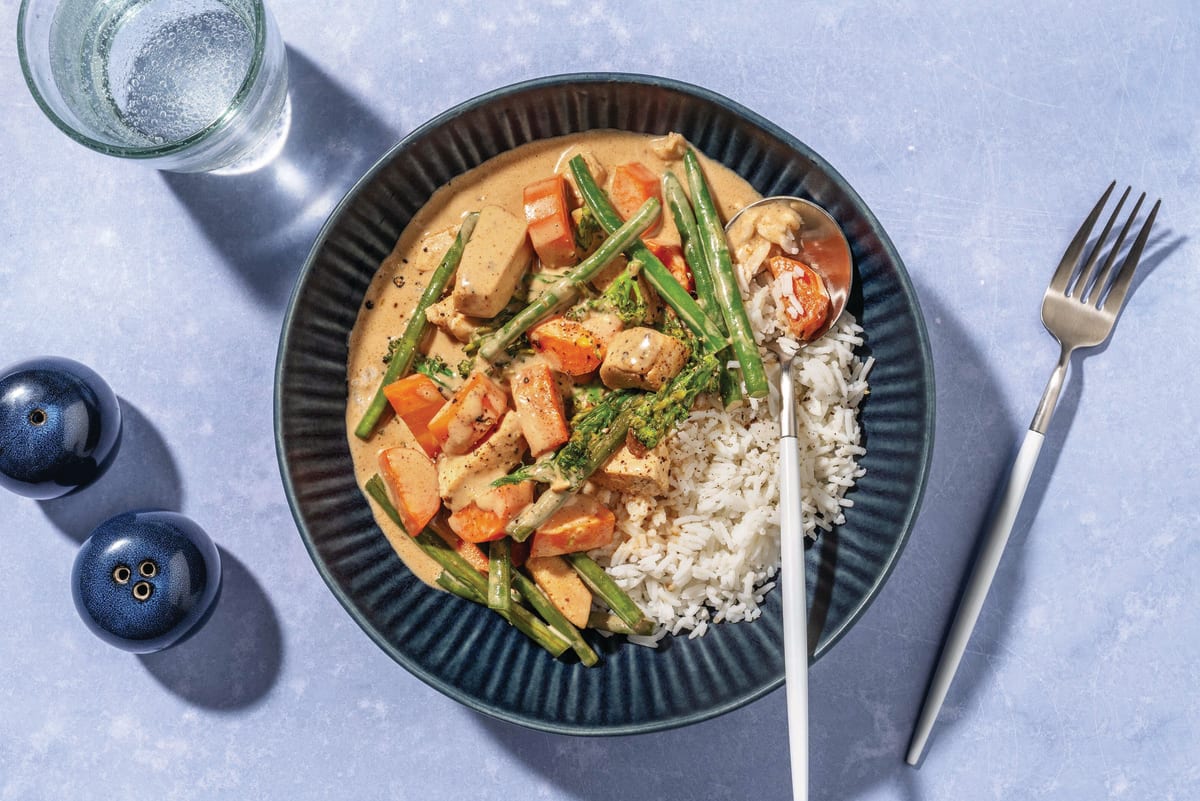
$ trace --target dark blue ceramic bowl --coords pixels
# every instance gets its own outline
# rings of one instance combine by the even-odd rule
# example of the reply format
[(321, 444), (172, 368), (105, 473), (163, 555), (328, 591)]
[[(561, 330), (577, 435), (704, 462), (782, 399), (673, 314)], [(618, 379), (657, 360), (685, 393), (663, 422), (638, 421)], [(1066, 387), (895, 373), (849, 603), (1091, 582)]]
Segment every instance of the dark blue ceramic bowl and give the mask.
[[(390, 656), (435, 688), (482, 712), (531, 727), (574, 734), (620, 734), (668, 728), (703, 720), (736, 708), (782, 685), (784, 670), (779, 592), (770, 593), (761, 619), (751, 624), (715, 626), (701, 639), (670, 638), (658, 651), (597, 637), (603, 663), (592, 670), (568, 659), (554, 661), (489, 611), (425, 587), (402, 565), (379, 530), (355, 480), (345, 429), (347, 341), (369, 281), (409, 220), (439, 186), (494, 155), (529, 141), (601, 127), (651, 133), (681, 132), (705, 153), (741, 174), (763, 195), (800, 195), (825, 207), (845, 230), (854, 255), (856, 287), (849, 307), (867, 331), (865, 352), (877, 358), (861, 420), (868, 450), (846, 523), (808, 552), (807, 569), (816, 659), (828, 651), (862, 614), (892, 569), (916, 517), (932, 450), (934, 390), (928, 341), (916, 297), (900, 259), (874, 215), (841, 176), (804, 144), (770, 122), (721, 96), (690, 85), (644, 76), (590, 74), (553, 77), (508, 87), (462, 104), (416, 130), (392, 150), (351, 191), (326, 222), (298, 281), (282, 331), (276, 378), (276, 439), (282, 474), (299, 531), (322, 577), (355, 620)], [(496, 675), (521, 676), (521, 681), (493, 681)]]
[(181, 514), (164, 511), (142, 511), (120, 514), (99, 525), (79, 549), (72, 572), (72, 593), (77, 611), (92, 632), (110, 644), (127, 651), (145, 653), (159, 651), (183, 641), (202, 626), (215, 606), (221, 582), (220, 554), (211, 539), (196, 523)]
[(121, 430), (121, 414), (117, 395), (97, 373), (81, 363), (61, 357), (40, 357), (12, 365), (0, 372), (0, 487), (33, 499), (57, 498), (90, 484), (107, 470), (118, 452)]

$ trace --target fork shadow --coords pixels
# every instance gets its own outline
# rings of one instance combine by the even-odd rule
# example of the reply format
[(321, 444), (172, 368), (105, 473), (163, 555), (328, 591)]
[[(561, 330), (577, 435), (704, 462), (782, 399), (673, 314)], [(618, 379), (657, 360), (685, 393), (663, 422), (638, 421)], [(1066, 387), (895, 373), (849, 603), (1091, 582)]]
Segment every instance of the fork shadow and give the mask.
[(343, 89), (303, 53), (288, 47), (290, 125), (281, 152), (265, 166), (253, 172), (236, 175), (193, 173), (161, 173), (163, 180), (228, 265), (233, 268), (256, 300), (273, 309), (283, 305), (314, 237), (330, 211), (352, 184), (398, 137), (378, 116)]
[[(907, 552), (865, 617), (813, 668), (810, 677), (810, 781), (814, 797), (847, 800), (882, 790), (887, 796), (912, 801), (922, 797), (922, 776), (903, 763), (903, 753), (935, 655), (937, 640), (949, 620), (973, 540), (962, 535), (983, 525), (991, 484), (978, 476), (1002, 476), (1010, 451), (996, 442), (1016, 443), (1019, 432), (1009, 422), (997, 381), (963, 324), (932, 293), (919, 292), (926, 319), (939, 322), (930, 328), (938, 385), (938, 437), (922, 513)], [(611, 738), (571, 738), (529, 730), (480, 715), (477, 722), (501, 746), (568, 797), (596, 801), (616, 797), (782, 801), (790, 798), (785, 694), (779, 691), (717, 719), (666, 732)], [(1021, 554), (1006, 558), (989, 614), (981, 619), (972, 659), (966, 660), (952, 691), (955, 704), (967, 706), (988, 682), (986, 655), (1002, 648), (1010, 633), (1010, 612), (1021, 591)], [(823, 538), (818, 545), (822, 564), (837, 558), (836, 545)]]

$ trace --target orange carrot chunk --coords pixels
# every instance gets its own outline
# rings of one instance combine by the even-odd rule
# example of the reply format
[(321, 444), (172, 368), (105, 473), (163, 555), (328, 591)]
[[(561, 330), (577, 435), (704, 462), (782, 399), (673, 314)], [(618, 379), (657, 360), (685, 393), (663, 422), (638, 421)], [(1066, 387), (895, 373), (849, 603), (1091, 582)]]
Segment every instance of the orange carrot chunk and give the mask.
[(467, 542), (452, 532), (447, 530), (441, 525), (436, 525), (431, 528), (440, 537), (460, 556), (479, 572), (487, 574), (489, 570), (489, 563), (488, 556), (476, 544)]
[(549, 367), (542, 362), (524, 366), (516, 372), (510, 385), (515, 409), (531, 453), (535, 457), (557, 448), (568, 440), (569, 434), (562, 395)]
[(383, 387), (383, 391), (394, 411), (404, 422), (430, 458), (436, 456), (441, 445), (429, 430), (429, 423), (445, 403), (435, 383), (427, 375), (415, 373)]
[(502, 387), (481, 371), (471, 375), (451, 400), (445, 404), (429, 422), (428, 429), (446, 454), (456, 455), (468, 453), (495, 428), (507, 408), (507, 397)]
[(784, 291), (776, 290), (779, 307), (782, 317), (795, 337), (802, 341), (807, 341), (820, 330), (830, 310), (830, 298), (819, 275), (807, 265), (799, 261), (782, 256), (775, 256), (768, 260), (768, 267), (777, 280), (784, 275), (790, 276), (790, 285), (785, 284)]
[(574, 264), (576, 259), (575, 243), (571, 224), (566, 192), (566, 182), (563, 176), (557, 174), (526, 186), (524, 190), (524, 209), (530, 241), (541, 262), (548, 267), (562, 267)]
[(448, 522), (453, 531), (465, 541), (473, 543), (489, 542), (505, 537), (505, 526), (526, 506), (532, 502), (532, 481), (526, 481), (522, 483), (491, 488), (483, 497), (455, 512), (449, 517)]
[(590, 497), (581, 495), (575, 497), (551, 516), (533, 534), (530, 558), (550, 556), (589, 550), (607, 545), (612, 541), (615, 529), (615, 516), (610, 510)]
[(410, 536), (415, 536), (422, 531), (441, 507), (441, 499), (439, 495), (436, 468), (427, 454), (420, 449), (408, 446), (400, 446), (381, 450), (378, 457), (381, 474), (387, 486), (405, 529)]
[(581, 376), (592, 372), (598, 368), (603, 360), (603, 350), (600, 344), (582, 324), (562, 317), (552, 317), (530, 329), (529, 338), (535, 350), (543, 354), (554, 369), (572, 376)]
[[(661, 200), (661, 192), (659, 176), (638, 161), (617, 166), (613, 175), (610, 193), (610, 199), (623, 220), (628, 219), (651, 197)], [(647, 232), (652, 233), (660, 223), (656, 222)]]

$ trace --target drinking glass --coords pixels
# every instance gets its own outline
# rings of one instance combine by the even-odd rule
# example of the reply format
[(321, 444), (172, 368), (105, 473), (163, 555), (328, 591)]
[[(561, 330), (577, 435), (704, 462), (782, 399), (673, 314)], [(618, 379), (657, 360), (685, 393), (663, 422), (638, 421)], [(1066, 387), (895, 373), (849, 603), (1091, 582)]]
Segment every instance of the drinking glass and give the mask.
[(18, 20), (18, 51), (24, 75), (35, 100), (51, 121), (77, 142), (104, 154), (138, 160), (156, 168), (181, 172), (209, 171), (230, 165), (260, 147), (269, 134), (282, 135), (281, 125), (286, 125), (287, 75), (286, 51), (274, 21), (260, 0), (22, 0)]

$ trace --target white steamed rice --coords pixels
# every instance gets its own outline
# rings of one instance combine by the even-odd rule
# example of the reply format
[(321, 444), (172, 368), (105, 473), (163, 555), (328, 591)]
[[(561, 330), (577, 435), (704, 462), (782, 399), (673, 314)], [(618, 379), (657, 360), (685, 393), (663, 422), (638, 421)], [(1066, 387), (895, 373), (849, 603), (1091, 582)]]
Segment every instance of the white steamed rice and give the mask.
[[(650, 646), (667, 634), (703, 635), (711, 623), (750, 621), (759, 617), (765, 594), (773, 588), (780, 561), (778, 506), (778, 359), (768, 349), (765, 363), (772, 388), (769, 401), (731, 410), (702, 403), (670, 437), (670, 489), (665, 499), (600, 491), (618, 518), (617, 545), (593, 554), (621, 586), (659, 626), (654, 635), (629, 639)], [(857, 409), (868, 391), (867, 376), (873, 360), (860, 360), (853, 351), (863, 343), (861, 327), (847, 313), (829, 333), (803, 350), (793, 364), (799, 392), (798, 420), (804, 528), (809, 537), (844, 522), (844, 509), (853, 504), (845, 495), (863, 473), (856, 460), (863, 455)], [(735, 243), (739, 274), (747, 300), (747, 310), (761, 346), (794, 353), (798, 343), (784, 336), (775, 311), (779, 291), (767, 274), (754, 276), (766, 250), (758, 242), (739, 249)], [(790, 232), (765, 234), (794, 253)]]

